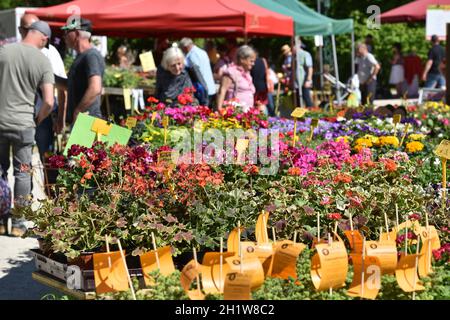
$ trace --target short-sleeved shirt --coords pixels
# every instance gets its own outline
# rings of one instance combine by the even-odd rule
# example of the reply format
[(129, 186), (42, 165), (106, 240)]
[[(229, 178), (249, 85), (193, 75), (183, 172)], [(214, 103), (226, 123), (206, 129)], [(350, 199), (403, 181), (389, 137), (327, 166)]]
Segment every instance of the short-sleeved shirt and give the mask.
[[(105, 67), (105, 63), (103, 58), (98, 50), (93, 47), (77, 56), (70, 69), (68, 76), (68, 89), (67, 112), (67, 122), (72, 122), (74, 109), (79, 105), (88, 88), (89, 78), (93, 76), (99, 76), (103, 79)], [(101, 103), (101, 97), (97, 96), (94, 102), (89, 107), (87, 110), (91, 116), (100, 117), (102, 116), (100, 107)]]
[(428, 59), (433, 61), (432, 65), (429, 71), (430, 74), (440, 74), (439, 66), (442, 61), (445, 57), (445, 51), (442, 46), (438, 45), (433, 45), (433, 47), (429, 50), (428, 55)]
[[(306, 79), (308, 68), (312, 68), (313, 66), (313, 60), (311, 55), (309, 52), (302, 49), (302, 50), (299, 51), (299, 65), (302, 67), (299, 69), (300, 73), (299, 78), (300, 82), (303, 85)], [(298, 84), (296, 82), (296, 88), (298, 88)]]
[(42, 84), (54, 84), (54, 77), (51, 65), (47, 58), (36, 48), (27, 44), (21, 43), (16, 43), (3, 46), (0, 49), (0, 130), (22, 130), (35, 127), (35, 96), (38, 89)]
[(375, 67), (378, 63), (374, 56), (370, 53), (369, 53), (364, 57), (357, 57), (355, 62), (358, 64), (358, 76), (360, 83), (363, 83), (367, 81), (370, 77)]
[(224, 75), (232, 79), (233, 84), (227, 93), (226, 99), (228, 100), (236, 97), (243, 106), (243, 111), (246, 112), (253, 107), (254, 103), (254, 99), (255, 89), (251, 75), (249, 71), (245, 71), (242, 67), (232, 64), (225, 70)]
[(193, 65), (197, 65), (199, 69), (201, 74), (207, 85), (208, 95), (214, 95), (216, 92), (216, 88), (214, 80), (210, 62), (207, 52), (198, 47), (194, 45), (191, 49), (186, 56), (185, 66), (189, 68)]
[(252, 77), (253, 83), (255, 87), (257, 93), (266, 92), (267, 92), (266, 68), (263, 58), (259, 57), (255, 60), (255, 63), (253, 67), (250, 72)]

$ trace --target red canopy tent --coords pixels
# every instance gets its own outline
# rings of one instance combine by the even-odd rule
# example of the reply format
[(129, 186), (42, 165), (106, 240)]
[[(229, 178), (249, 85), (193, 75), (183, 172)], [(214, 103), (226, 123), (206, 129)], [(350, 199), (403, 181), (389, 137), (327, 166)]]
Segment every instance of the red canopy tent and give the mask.
[(450, 5), (450, 0), (417, 0), (404, 5), (386, 12), (381, 15), (381, 22), (387, 23), (406, 22), (414, 22), (425, 21), (426, 15), (427, 7), (431, 5)]
[(64, 24), (69, 16), (77, 14), (92, 21), (95, 34), (111, 36), (139, 37), (169, 35), (174, 36), (223, 36), (229, 34), (235, 36), (293, 36), (294, 26), (292, 18), (273, 12), (254, 4), (247, 0), (174, 0), (170, 1), (164, 0), (77, 0), (65, 4), (28, 11), (37, 15), (43, 20), (48, 21), (52, 27), (58, 27)]

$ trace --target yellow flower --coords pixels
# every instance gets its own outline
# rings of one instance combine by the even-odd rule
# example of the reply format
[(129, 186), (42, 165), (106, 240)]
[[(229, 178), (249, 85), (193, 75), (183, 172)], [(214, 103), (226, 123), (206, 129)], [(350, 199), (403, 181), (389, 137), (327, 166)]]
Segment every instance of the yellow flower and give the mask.
[(337, 142), (341, 141), (342, 140), (346, 143), (348, 144), (350, 140), (350, 137), (346, 136), (341, 136), (339, 137), (338, 137), (334, 140)]
[(385, 146), (390, 145), (396, 147), (398, 147), (399, 143), (399, 141), (397, 137), (393, 136), (384, 136), (379, 138), (379, 145), (381, 146)]
[(421, 151), (424, 147), (424, 146), (421, 142), (415, 141), (413, 141), (406, 144), (406, 148), (407, 152), (412, 153)]
[(410, 134), (409, 137), (410, 140), (416, 141), (423, 140), (426, 136), (427, 135), (421, 134)]

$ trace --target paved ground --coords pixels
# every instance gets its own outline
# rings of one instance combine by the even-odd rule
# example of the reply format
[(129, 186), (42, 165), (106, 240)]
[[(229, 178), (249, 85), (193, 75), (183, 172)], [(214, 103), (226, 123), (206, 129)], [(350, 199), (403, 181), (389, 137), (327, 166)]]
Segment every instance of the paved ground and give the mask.
[[(39, 247), (35, 238), (28, 238), (24, 239), (4, 236), (0, 236), (0, 300), (23, 299), (40, 299), (48, 293), (55, 293), (47, 287), (42, 285), (32, 279), (31, 274), (35, 269), (33, 258), (31, 254), (30, 249)], [(41, 199), (45, 196), (43, 191), (42, 172), (39, 168), (42, 168), (38, 154), (35, 153), (33, 159), (33, 167), (36, 168), (33, 175), (33, 193), (36, 198)], [(11, 169), (8, 176), (11, 187), (14, 183)]]

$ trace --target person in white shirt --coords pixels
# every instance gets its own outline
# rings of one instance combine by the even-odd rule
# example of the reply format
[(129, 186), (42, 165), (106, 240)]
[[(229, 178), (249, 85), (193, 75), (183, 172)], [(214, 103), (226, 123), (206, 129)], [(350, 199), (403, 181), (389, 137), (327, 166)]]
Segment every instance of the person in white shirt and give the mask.
[[(58, 111), (57, 122), (58, 123), (54, 124), (51, 116), (47, 117), (36, 129), (36, 133), (35, 138), (42, 161), (44, 159), (45, 153), (51, 151), (54, 137), (54, 132), (61, 133), (64, 129), (66, 109), (66, 91), (57, 88), (57, 95), (58, 99), (55, 99), (55, 107)], [(41, 51), (49, 60), (55, 75), (62, 78), (67, 78), (64, 63), (57, 49), (49, 43), (48, 46), (42, 49)], [(31, 24), (40, 20), (35, 14), (24, 14), (21, 19), (19, 28), (22, 38), (25, 37)], [(37, 114), (38, 113), (42, 104), (42, 98), (39, 92), (37, 93), (35, 106)]]
[(371, 104), (372, 104), (375, 98), (377, 81), (377, 75), (380, 69), (380, 65), (372, 54), (368, 50), (366, 44), (360, 43), (358, 47), (356, 62), (358, 71), (357, 72), (360, 84), (360, 88), (362, 97), (362, 104), (366, 104), (368, 96)]

